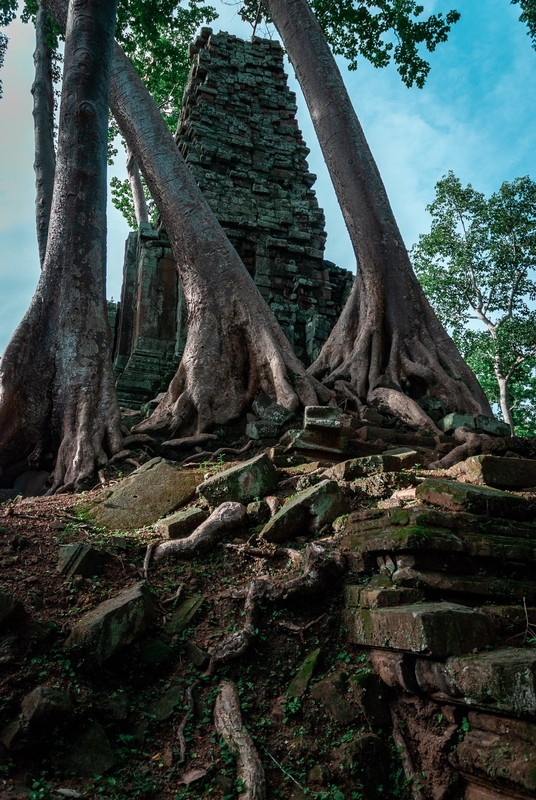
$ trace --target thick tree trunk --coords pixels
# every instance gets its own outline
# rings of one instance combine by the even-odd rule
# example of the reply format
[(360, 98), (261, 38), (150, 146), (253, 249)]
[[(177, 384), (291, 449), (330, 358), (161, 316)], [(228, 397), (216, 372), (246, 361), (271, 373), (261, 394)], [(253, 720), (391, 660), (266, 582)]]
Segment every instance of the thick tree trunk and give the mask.
[(126, 167), (132, 193), (136, 220), (138, 224), (149, 222), (149, 215), (141, 178), (138, 166), (135, 158), (127, 147), (127, 154)]
[[(294, 354), (275, 317), (264, 301), (198, 187), (156, 105), (120, 47), (116, 44), (114, 52), (110, 107), (130, 150), (136, 159), (167, 231), (180, 274), (188, 309), (188, 336), (182, 360), (164, 398), (151, 417), (138, 426), (138, 430), (185, 435), (202, 432), (214, 424), (224, 424), (243, 415), (257, 394), (271, 394), (285, 407), (295, 409), (301, 404), (316, 404), (319, 397), (327, 401), (329, 394), (304, 368)], [(44, 0), (46, 7), (60, 24), (64, 18), (65, 0)]]
[(506, 378), (502, 374), (498, 365), (496, 363), (495, 368), (495, 374), (499, 389), (500, 406), (504, 422), (510, 426), (511, 434), (513, 437), (515, 433), (514, 424), (509, 399), (508, 386)]
[[(347, 380), (363, 402), (373, 402), (375, 389), (382, 387), (407, 395), (404, 404), (408, 413), (413, 410), (416, 424), (421, 424), (422, 414), (412, 399), (430, 395), (443, 401), (449, 411), (492, 414), (488, 402), (473, 373), (465, 363), (431, 308), (414, 274), (382, 181), (332, 54), (307, 0), (263, 0), (279, 32), (304, 94), (335, 189), (357, 258), (358, 270), (352, 292), (339, 320), (316, 361), (308, 370), (331, 385), (337, 380)], [(384, 407), (391, 405), (387, 395), (382, 394)]]
[(35, 148), (35, 156), (34, 169), (36, 177), (36, 223), (39, 254), (41, 267), (43, 266), (45, 256), (54, 184), (55, 164), (54, 131), (54, 94), (52, 72), (52, 53), (47, 41), (47, 11), (40, 5), (36, 17), (36, 48), (34, 53), (35, 79), (32, 87)]
[(116, 5), (113, 0), (71, 0), (67, 24), (64, 73), (59, 128), (57, 164), (46, 255), (38, 287), (29, 309), (7, 347), (0, 366), (0, 466), (25, 458), (36, 463), (43, 452), (57, 453), (53, 490), (73, 487), (107, 461), (107, 454), (121, 449), (120, 416), (114, 388), (109, 346), (110, 338), (105, 296), (107, 127), (110, 72)]

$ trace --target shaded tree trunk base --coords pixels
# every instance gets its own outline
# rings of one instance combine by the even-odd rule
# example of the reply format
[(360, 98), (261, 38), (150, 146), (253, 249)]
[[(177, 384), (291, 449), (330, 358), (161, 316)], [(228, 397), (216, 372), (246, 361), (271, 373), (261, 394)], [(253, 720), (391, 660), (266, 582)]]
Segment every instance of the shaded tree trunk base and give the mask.
[[(249, 410), (255, 397), (265, 394), (273, 396), (279, 404), (293, 411), (302, 406), (328, 402), (332, 395), (330, 391), (307, 372), (292, 350), (272, 313), (253, 285), (236, 288), (237, 300), (232, 302), (235, 308), (208, 310), (197, 322), (189, 326), (187, 343), (179, 368), (160, 404), (149, 418), (136, 426), (135, 431), (165, 435), (171, 438), (200, 435), (215, 425), (223, 425), (238, 419)], [(241, 303), (245, 290), (249, 295), (247, 302)]]
[[(47, 457), (55, 459), (52, 485), (48, 493), (72, 491), (94, 476), (122, 446), (120, 412), (115, 393), (114, 380), (107, 342), (108, 332), (104, 329), (99, 337), (97, 319), (89, 311), (84, 320), (71, 317), (72, 321), (65, 321), (59, 307), (62, 303), (61, 294), (49, 303), (43, 298), (55, 291), (53, 286), (50, 292), (39, 288), (26, 316), (15, 332), (0, 362), (0, 465), (13, 480), (21, 472), (39, 467)], [(18, 470), (9, 469), (19, 462)], [(84, 331), (75, 330), (81, 326), (86, 327)]]
[(438, 399), (443, 403), (447, 412), (492, 415), (490, 406), (474, 375), (457, 350), (453, 342), (435, 318), (418, 285), (412, 313), (418, 318), (398, 320), (396, 312), (389, 314), (382, 309), (383, 303), (372, 309), (360, 305), (360, 276), (358, 275), (346, 307), (317, 359), (309, 368), (309, 372), (329, 387), (336, 386), (340, 393), (344, 385), (358, 400), (399, 418), (410, 425), (439, 433), (436, 425), (416, 401), (426, 397)]

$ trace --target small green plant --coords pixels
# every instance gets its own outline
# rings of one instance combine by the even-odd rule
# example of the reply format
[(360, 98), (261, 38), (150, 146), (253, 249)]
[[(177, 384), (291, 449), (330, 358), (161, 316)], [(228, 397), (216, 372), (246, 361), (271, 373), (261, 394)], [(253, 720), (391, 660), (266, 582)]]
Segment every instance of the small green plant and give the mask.
[(52, 796), (51, 792), (52, 786), (45, 778), (43, 774), (39, 779), (35, 779), (32, 783), (32, 787), (28, 796), (30, 800), (49, 800)]
[(292, 698), (287, 698), (284, 707), (285, 712), (285, 716), (283, 719), (283, 724), (287, 723), (290, 716), (296, 715), (301, 710), (302, 704), (302, 699), (299, 697)]

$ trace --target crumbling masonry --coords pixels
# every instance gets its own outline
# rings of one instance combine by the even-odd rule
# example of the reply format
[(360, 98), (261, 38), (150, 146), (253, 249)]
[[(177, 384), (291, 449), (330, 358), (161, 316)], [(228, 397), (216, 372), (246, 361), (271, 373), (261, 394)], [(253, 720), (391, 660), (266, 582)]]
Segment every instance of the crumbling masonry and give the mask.
[[(178, 146), (215, 214), (302, 361), (309, 365), (316, 357), (343, 308), (354, 275), (323, 259), (326, 236), (324, 215), (312, 188), (316, 177), (309, 172), (306, 159), (308, 151), (295, 117), (297, 109), (294, 94), (288, 88), (280, 43), (256, 38), (249, 42), (205, 28), (191, 46), (192, 65), (176, 136)], [(115, 368), (119, 398), (123, 405), (138, 405), (166, 386), (177, 367), (186, 339), (186, 309), (169, 244), (164, 232), (142, 224), (139, 231), (129, 235), (126, 247), (122, 296), (115, 327)]]

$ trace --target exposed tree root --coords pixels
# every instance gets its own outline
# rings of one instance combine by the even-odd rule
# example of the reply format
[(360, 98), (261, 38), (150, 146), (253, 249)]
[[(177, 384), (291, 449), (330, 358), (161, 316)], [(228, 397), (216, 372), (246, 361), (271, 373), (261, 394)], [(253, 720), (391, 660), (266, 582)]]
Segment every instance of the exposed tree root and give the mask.
[(189, 719), (194, 711), (194, 692), (200, 682), (196, 680), (186, 689), (185, 696), (185, 701), (187, 705), (187, 710), (182, 719), (177, 729), (177, 738), (179, 742), (179, 753), (180, 751), (179, 761), (184, 762), (186, 755), (186, 748), (185, 729)]
[[(464, 413), (492, 415), (490, 406), (473, 373), (463, 360), (452, 341), (435, 317), (412, 272), (406, 279), (406, 283), (412, 287), (403, 293), (414, 297), (415, 311), (405, 319), (398, 319), (400, 313), (393, 311), (393, 320), (386, 319), (389, 310), (384, 307), (398, 302), (398, 298), (389, 296), (377, 307), (369, 308), (363, 297), (364, 276), (358, 275), (352, 293), (340, 318), (317, 359), (308, 370), (316, 377), (322, 379), (329, 386), (336, 385), (339, 393), (344, 382), (360, 401), (400, 418), (410, 425), (438, 432), (434, 423), (414, 399), (429, 396), (441, 400), (448, 411), (459, 411)], [(373, 282), (371, 275), (366, 278)]]
[(236, 686), (231, 681), (221, 681), (214, 709), (214, 719), (216, 729), (236, 759), (238, 779), (243, 782), (243, 790), (239, 795), (244, 800), (266, 800), (265, 780), (263, 767), (252, 738), (242, 720), (240, 709), (240, 700)]
[(171, 556), (189, 559), (199, 554), (210, 551), (225, 535), (229, 531), (234, 529), (243, 523), (246, 517), (246, 509), (242, 504), (234, 502), (225, 502), (216, 508), (213, 512), (190, 536), (180, 539), (166, 541), (157, 545), (154, 551), (153, 560), (157, 563)]
[(214, 434), (202, 434), (200, 435), (168, 440), (163, 442), (161, 446), (164, 448), (183, 449), (192, 448), (204, 444), (209, 441), (217, 440), (219, 438)]
[(427, 469), (431, 470), (438, 469), (448, 469), (458, 463), (472, 456), (481, 454), (483, 447), (493, 442), (493, 437), (483, 434), (478, 434), (469, 428), (465, 427), (458, 427), (454, 433), (454, 438), (458, 445), (441, 459), (428, 465)]
[(219, 665), (238, 658), (246, 652), (255, 635), (257, 614), (258, 613), (257, 602), (264, 597), (267, 582), (263, 577), (250, 581), (245, 592), (244, 623), (240, 630), (232, 634), (214, 647), (209, 652), (210, 660), (206, 675), (212, 675)]
[[(74, 306), (86, 307), (85, 299), (46, 281), (49, 267), (45, 264), (39, 287), (26, 316), (15, 332), (0, 362), (0, 466), (20, 464), (19, 471), (38, 466), (43, 455), (48, 452), (57, 453), (52, 486), (48, 493), (72, 490), (108, 463), (108, 457), (123, 449), (120, 428), (120, 413), (115, 394), (104, 311), (101, 318), (95, 309), (88, 308), (85, 316), (68, 310)], [(69, 331), (71, 323), (79, 330)], [(70, 321), (62, 320), (65, 313)]]
[(232, 593), (233, 598), (245, 598), (244, 617), (244, 624), (242, 628), (222, 641), (211, 650), (209, 667), (206, 674), (212, 675), (219, 664), (235, 659), (245, 653), (254, 637), (256, 628), (257, 604), (261, 601), (278, 602), (319, 593), (333, 587), (339, 582), (346, 570), (346, 560), (340, 552), (329, 552), (318, 543), (312, 542), (307, 545), (303, 574), (289, 581), (272, 581), (265, 577), (255, 578), (243, 588)]
[(220, 448), (215, 451), (204, 451), (191, 456), (186, 459), (182, 462), (182, 465), (195, 464), (206, 460), (213, 461), (220, 455), (226, 454), (241, 455), (250, 450), (253, 446), (253, 440), (250, 440), (244, 447), (240, 448), (224, 447)]
[(282, 547), (272, 549), (268, 548), (259, 548), (249, 547), (239, 544), (224, 544), (226, 549), (234, 550), (242, 555), (259, 558), (270, 558), (285, 557), (289, 558), (293, 566), (297, 567), (301, 566), (303, 559), (303, 555), (295, 549)]

